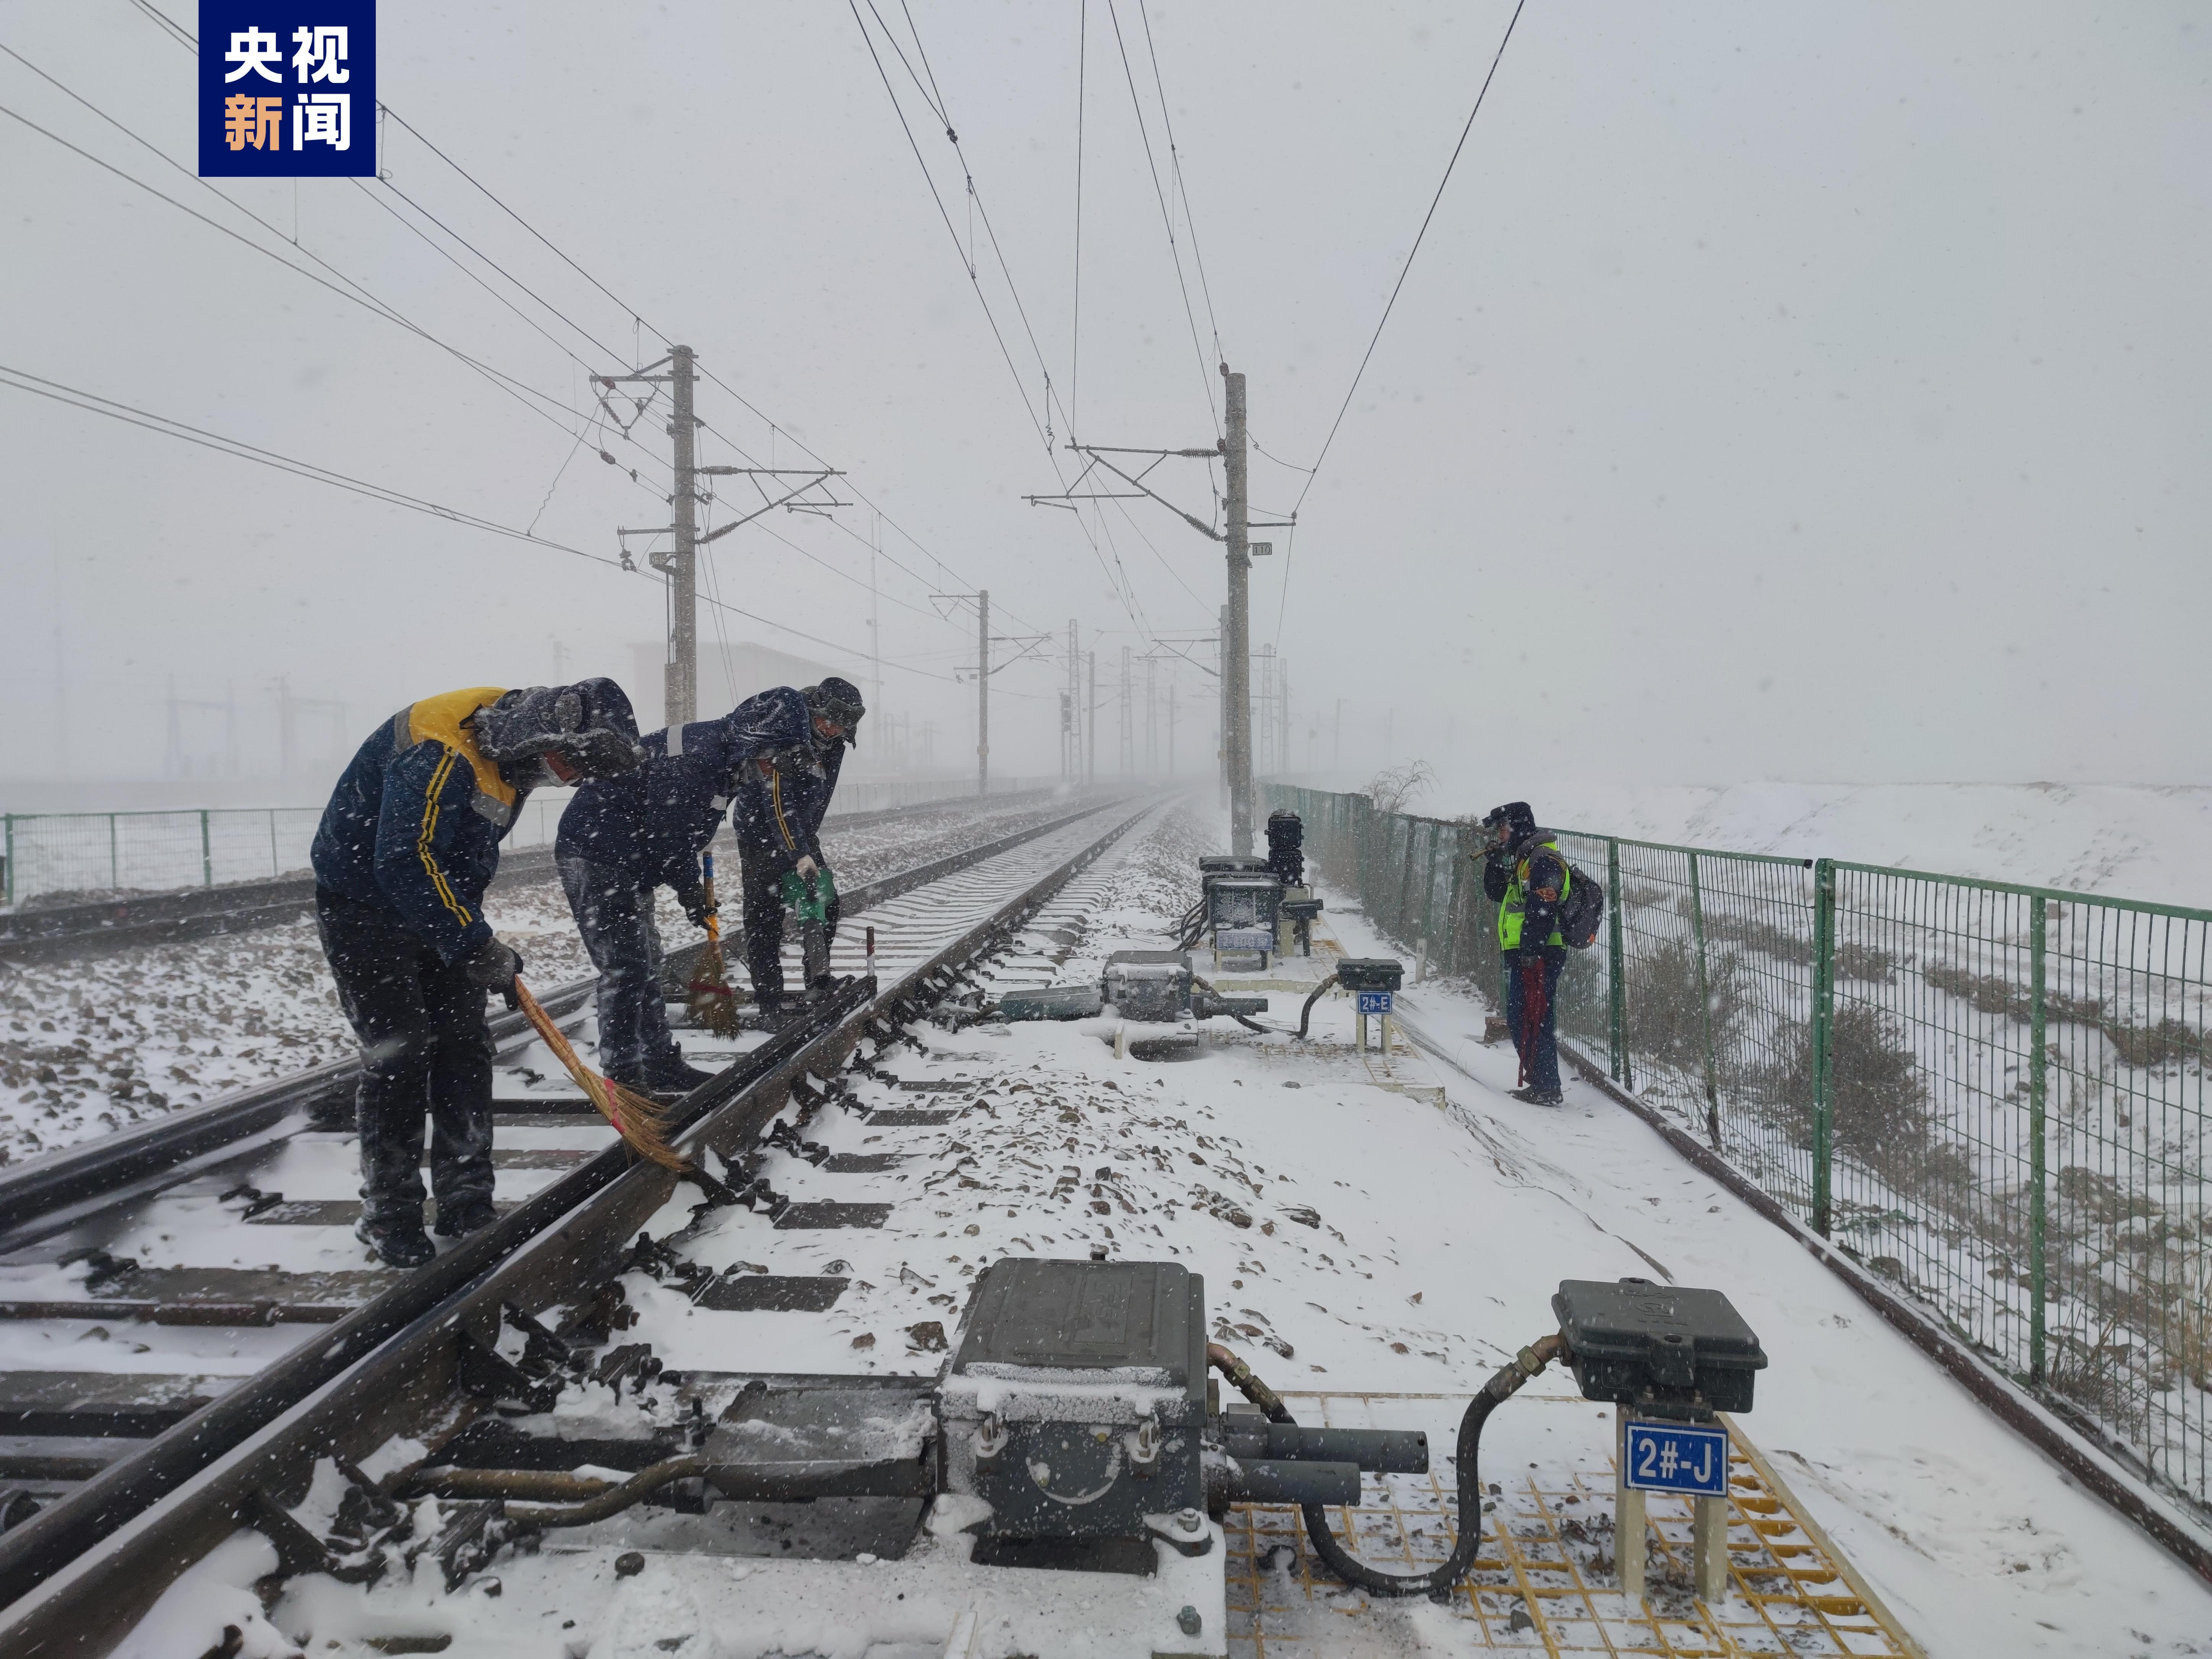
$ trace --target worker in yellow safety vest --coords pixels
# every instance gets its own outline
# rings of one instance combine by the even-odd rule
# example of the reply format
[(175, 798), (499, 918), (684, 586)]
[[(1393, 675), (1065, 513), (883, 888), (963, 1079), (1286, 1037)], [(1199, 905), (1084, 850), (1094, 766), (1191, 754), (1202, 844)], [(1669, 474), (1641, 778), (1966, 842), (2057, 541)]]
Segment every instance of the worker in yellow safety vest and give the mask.
[(1537, 826), (1528, 804), (1516, 800), (1495, 808), (1481, 822), (1489, 836), (1484, 854), (1484, 892), (1498, 907), (1498, 937), (1507, 978), (1507, 1018), (1520, 1059), (1520, 1085), (1512, 1096), (1530, 1104), (1557, 1105), (1562, 1103), (1554, 1017), (1554, 993), (1568, 953), (1559, 918), (1572, 878), (1571, 868), (1549, 834)]

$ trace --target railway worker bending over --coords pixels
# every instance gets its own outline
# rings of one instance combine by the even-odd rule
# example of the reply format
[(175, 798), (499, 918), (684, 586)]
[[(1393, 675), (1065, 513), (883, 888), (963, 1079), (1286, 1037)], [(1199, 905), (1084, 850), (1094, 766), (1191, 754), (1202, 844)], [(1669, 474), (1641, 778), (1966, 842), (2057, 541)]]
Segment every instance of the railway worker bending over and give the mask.
[(781, 687), (747, 699), (725, 717), (672, 726), (642, 739), (646, 763), (635, 772), (585, 784), (563, 813), (555, 848), (558, 872), (589, 956), (599, 975), (597, 991), (600, 1067), (611, 1079), (652, 1094), (687, 1093), (710, 1078), (685, 1062), (668, 1027), (660, 982), (661, 943), (653, 909), (655, 890), (670, 887), (696, 926), (705, 927), (708, 913), (699, 860), (724, 821), (726, 812), (756, 767), (808, 745), (808, 716), (801, 693)]
[[(808, 720), (805, 744), (775, 767), (756, 766), (746, 772), (732, 811), (733, 827), (741, 853), (745, 958), (763, 1025), (774, 1029), (789, 1021), (781, 956), (787, 918), (782, 881), (791, 872), (811, 885), (827, 874), (818, 835), (840, 775), (845, 748), (856, 743), (857, 726), (866, 711), (856, 686), (831, 676), (801, 693), (784, 687), (762, 696), (803, 698)], [(824, 915), (824, 941), (834, 940), (840, 908), (833, 890)], [(827, 971), (808, 990), (827, 988)]]
[(362, 1045), (363, 1070), (356, 1104), (362, 1183), (359, 1235), (390, 1266), (418, 1266), (435, 1253), (423, 1230), (422, 1139), (425, 1111), (431, 1116), (431, 1177), (440, 1234), (458, 1238), (493, 1221), (492, 1042), (485, 1016), (485, 994), (501, 990), (512, 1004), (521, 960), (483, 917), (483, 896), (498, 866), (500, 847), (531, 789), (635, 770), (641, 761), (629, 701), (614, 681), (598, 678), (568, 686), (456, 690), (414, 703), (380, 726), (342, 774), (312, 844), (319, 932), (343, 1010)]
[(1507, 1018), (1520, 1059), (1522, 1086), (1511, 1091), (1514, 1097), (1535, 1105), (1562, 1104), (1553, 1001), (1569, 947), (1559, 928), (1559, 908), (1567, 897), (1571, 874), (1551, 834), (1538, 828), (1528, 804), (1516, 801), (1495, 807), (1481, 822), (1489, 836), (1482, 872), (1486, 896), (1498, 904), (1498, 938), (1507, 975)]

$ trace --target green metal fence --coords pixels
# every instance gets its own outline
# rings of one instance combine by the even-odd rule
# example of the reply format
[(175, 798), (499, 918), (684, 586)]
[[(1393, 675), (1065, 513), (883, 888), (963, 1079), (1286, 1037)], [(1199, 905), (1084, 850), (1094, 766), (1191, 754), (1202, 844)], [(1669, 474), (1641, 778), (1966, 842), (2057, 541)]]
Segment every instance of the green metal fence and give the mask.
[[(1781, 859), (1562, 831), (1560, 849), (1610, 897), (1607, 933), (1562, 977), (1559, 1029), (1621, 1084), (1700, 1135), (1792, 1213), (1918, 1298), (2038, 1397), (2203, 1512), (2212, 1507), (2212, 1204), (2208, 1204), (2207, 1046), (2212, 912), (1830, 860)], [(1480, 893), (1480, 831), (1464, 823), (1374, 811), (1367, 798), (1277, 787), (1272, 802), (1299, 811), (1321, 878), (1357, 898), (1375, 927), (1410, 950), (1425, 939), (1432, 970), (1468, 978), (1494, 1002), (1500, 987), (1494, 907)]]
[[(170, 890), (304, 873), (321, 808), (317, 806), (44, 814), (0, 814), (0, 902), (11, 906), (35, 897)], [(970, 797), (975, 786), (963, 778), (855, 779), (842, 781), (828, 814), (834, 817)], [(570, 791), (541, 791), (531, 796), (504, 846), (514, 849), (551, 845)], [(1026, 793), (1059, 786), (1060, 780), (1009, 776), (992, 780), (992, 795)]]
[[(52, 814), (0, 814), (0, 898), (11, 906), (39, 896), (158, 891), (274, 878), (307, 870), (309, 848), (322, 809), (319, 806)], [(507, 844), (516, 848), (550, 843), (567, 793), (529, 800)]]

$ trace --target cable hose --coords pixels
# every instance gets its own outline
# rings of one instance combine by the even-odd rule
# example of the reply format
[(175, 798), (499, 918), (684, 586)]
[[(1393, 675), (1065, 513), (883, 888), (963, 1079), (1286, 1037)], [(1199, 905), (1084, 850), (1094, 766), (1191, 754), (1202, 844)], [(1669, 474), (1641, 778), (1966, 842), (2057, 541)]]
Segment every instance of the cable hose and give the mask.
[[(1218, 1010), (1252, 1031), (1262, 1034), (1268, 1034), (1273, 1028), (1264, 1025), (1236, 1011), (1224, 1007)], [(1226, 1000), (1204, 977), (1193, 975), (1193, 984), (1194, 988), (1200, 990), (1218, 1003)]]
[(1310, 1018), (1313, 1007), (1321, 996), (1337, 984), (1337, 975), (1331, 974), (1316, 986), (1306, 1000), (1302, 1011), (1300, 1022), (1297, 1034), (1297, 1037), (1303, 1039), (1308, 1036)]
[[(1553, 1360), (1567, 1352), (1564, 1338), (1556, 1332), (1519, 1351), (1514, 1360), (1497, 1372), (1470, 1401), (1459, 1426), (1456, 1449), (1457, 1542), (1445, 1561), (1427, 1572), (1410, 1575), (1383, 1572), (1359, 1562), (1339, 1543), (1330, 1528), (1326, 1505), (1306, 1504), (1300, 1507), (1310, 1540), (1324, 1564), (1344, 1583), (1385, 1597), (1449, 1595), (1474, 1562), (1482, 1539), (1482, 1492), (1478, 1468), (1480, 1437), (1489, 1414)], [(1237, 1356), (1219, 1344), (1208, 1345), (1208, 1359), (1273, 1422), (1292, 1425), (1296, 1422), (1280, 1400)]]

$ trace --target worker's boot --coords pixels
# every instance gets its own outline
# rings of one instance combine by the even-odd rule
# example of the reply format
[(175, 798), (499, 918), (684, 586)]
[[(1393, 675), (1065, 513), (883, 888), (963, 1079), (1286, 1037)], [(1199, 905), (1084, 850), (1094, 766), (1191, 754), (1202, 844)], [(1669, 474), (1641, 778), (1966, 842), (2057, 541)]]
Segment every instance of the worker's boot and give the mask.
[(1563, 1104), (1563, 1094), (1559, 1089), (1545, 1090), (1532, 1085), (1510, 1091), (1511, 1097), (1528, 1104), (1556, 1107)]
[(686, 1094), (710, 1081), (718, 1074), (690, 1066), (679, 1050), (672, 1049), (647, 1058), (641, 1074), (644, 1085), (652, 1091)]
[(493, 1224), (498, 1218), (492, 1200), (477, 1194), (457, 1198), (449, 1205), (441, 1202), (434, 1230), (440, 1236), (451, 1238), (465, 1237)]
[(434, 1258), (436, 1249), (423, 1230), (419, 1211), (411, 1217), (374, 1219), (365, 1212), (355, 1229), (357, 1237), (374, 1249), (380, 1261), (399, 1269), (416, 1267)]

